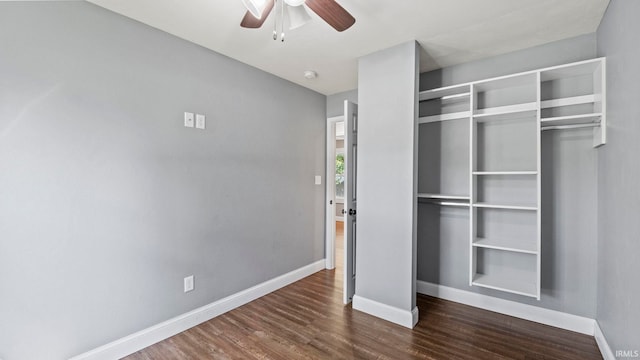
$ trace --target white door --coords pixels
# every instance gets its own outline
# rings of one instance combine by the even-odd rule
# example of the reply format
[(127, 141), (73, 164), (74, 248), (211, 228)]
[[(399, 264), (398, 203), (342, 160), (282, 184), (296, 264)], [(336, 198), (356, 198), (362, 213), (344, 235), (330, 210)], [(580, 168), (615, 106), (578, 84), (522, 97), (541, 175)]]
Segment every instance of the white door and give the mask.
[(355, 292), (356, 238), (356, 212), (357, 196), (356, 192), (357, 146), (357, 128), (358, 124), (357, 111), (357, 105), (351, 102), (345, 101), (344, 109), (344, 117), (345, 139), (344, 143), (346, 168), (344, 185), (345, 191), (344, 216), (345, 220), (344, 243), (344, 282), (343, 301), (346, 304), (351, 302)]

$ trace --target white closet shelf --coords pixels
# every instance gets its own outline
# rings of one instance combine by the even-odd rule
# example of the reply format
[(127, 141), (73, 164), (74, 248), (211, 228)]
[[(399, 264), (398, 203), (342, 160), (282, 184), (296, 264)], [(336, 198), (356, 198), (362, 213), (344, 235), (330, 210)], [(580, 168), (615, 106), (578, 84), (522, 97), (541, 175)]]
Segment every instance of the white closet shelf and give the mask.
[(541, 108), (544, 109), (550, 108), (567, 106), (576, 105), (588, 104), (596, 102), (596, 96), (592, 94), (586, 95), (564, 98), (556, 99), (552, 99), (541, 101)]
[(497, 176), (528, 175), (536, 175), (539, 173), (536, 171), (475, 171), (471, 174), (479, 176)]
[(446, 206), (463, 207), (470, 207), (470, 196), (447, 195), (443, 194), (419, 193), (417, 194), (418, 199), (426, 200), (430, 204)]
[(600, 121), (602, 117), (602, 113), (590, 113), (588, 114), (581, 114), (577, 115), (563, 116), (547, 118), (542, 118), (541, 121), (542, 125), (546, 126), (551, 125), (555, 126), (568, 125), (573, 125), (586, 124), (591, 123), (596, 124)]
[(531, 297), (538, 298), (537, 291), (538, 288), (536, 282), (527, 281), (523, 281), (520, 279), (516, 279), (503, 275), (494, 274), (490, 275), (480, 274), (476, 274), (473, 278), (472, 284), (478, 286), (512, 293)]
[(468, 202), (467, 202), (445, 201), (433, 199), (427, 199), (426, 204), (440, 205), (443, 206), (464, 207), (468, 208), (470, 206)]
[(447, 95), (437, 98), (425, 100), (421, 100), (424, 101), (431, 101), (429, 100), (439, 101), (440, 105), (445, 105), (449, 104), (465, 102), (469, 102), (470, 94), (468, 91), (467, 93), (463, 93), (457, 94)]
[(419, 124), (451, 120), (464, 119), (468, 119), (470, 116), (470, 111), (464, 111), (462, 112), (451, 113), (428, 116), (420, 117), (418, 121)]
[(484, 92), (494, 90), (523, 87), (529, 87), (535, 94), (535, 86), (532, 85), (536, 83), (537, 77), (535, 71), (528, 72), (503, 76), (474, 82), (473, 85), (475, 90), (479, 92)]
[(552, 67), (540, 70), (541, 74), (541, 81), (544, 82), (552, 80), (581, 76), (586, 75), (591, 75), (602, 67), (603, 58), (597, 58), (595, 59), (587, 60), (579, 62), (557, 66)]
[(418, 198), (432, 199), (453, 200), (470, 200), (470, 198), (471, 197), (467, 196), (449, 195), (445, 194), (421, 193), (418, 193)]
[(462, 97), (470, 95), (470, 85), (457, 85), (436, 89), (421, 91), (419, 94), (419, 101), (424, 101), (428, 100), (441, 99), (449, 97), (455, 97), (457, 96)]
[(466, 92), (466, 93), (455, 94), (451, 95), (447, 95), (440, 98), (441, 101), (458, 101), (465, 100), (469, 101), (466, 99), (470, 96), (470, 92)]
[(479, 109), (474, 112), (473, 118), (479, 121), (484, 121), (507, 120), (524, 118), (529, 117), (535, 118), (537, 115), (537, 103), (533, 102), (534, 103), (528, 103), (504, 106), (491, 108)]
[[(515, 239), (511, 239), (475, 238), (477, 239), (473, 242), (473, 246), (478, 247), (487, 248), (506, 251), (517, 252), (536, 255), (538, 254), (537, 243), (535, 239), (529, 240)], [(518, 242), (515, 244), (513, 243)]]
[(490, 204), (488, 203), (475, 203), (474, 202), (473, 207), (480, 208), (489, 208), (498, 209), (515, 210), (536, 211), (538, 210), (538, 208), (534, 206), (509, 205)]

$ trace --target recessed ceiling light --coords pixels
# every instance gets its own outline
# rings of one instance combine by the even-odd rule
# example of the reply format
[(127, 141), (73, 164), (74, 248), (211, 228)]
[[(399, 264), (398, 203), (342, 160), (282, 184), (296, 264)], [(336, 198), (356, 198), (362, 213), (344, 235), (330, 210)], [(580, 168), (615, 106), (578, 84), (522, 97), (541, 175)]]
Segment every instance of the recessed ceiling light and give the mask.
[(316, 79), (318, 76), (317, 72), (310, 70), (306, 70), (308, 71), (304, 71), (304, 77), (309, 80)]

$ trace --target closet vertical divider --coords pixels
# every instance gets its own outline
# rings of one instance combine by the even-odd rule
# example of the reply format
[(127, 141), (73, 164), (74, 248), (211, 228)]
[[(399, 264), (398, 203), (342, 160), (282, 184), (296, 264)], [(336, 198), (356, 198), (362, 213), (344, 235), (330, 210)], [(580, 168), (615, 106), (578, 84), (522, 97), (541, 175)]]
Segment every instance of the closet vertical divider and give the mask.
[(474, 114), (477, 108), (477, 93), (474, 84), (470, 84), (469, 119), (469, 174), (469, 194), (470, 198), (469, 215), (470, 226), (469, 227), (469, 249), (470, 253), (469, 280), (469, 286), (473, 286), (473, 280), (475, 275), (477, 258), (477, 253), (472, 243), (475, 241), (477, 230), (477, 222), (476, 218), (477, 212), (476, 208), (473, 206), (476, 202), (477, 183), (474, 174), (477, 164), (477, 127), (474, 120)]
[(537, 300), (540, 300), (541, 290), (541, 247), (542, 225), (542, 191), (541, 187), (542, 181), (542, 173), (541, 160), (542, 156), (541, 139), (542, 135), (541, 126), (541, 121), (542, 117), (541, 108), (542, 89), (541, 72), (536, 72), (536, 97), (537, 95), (536, 103), (537, 103), (536, 107), (537, 111), (536, 120), (537, 144), (537, 176), (537, 226), (537, 257), (536, 261), (537, 265)]

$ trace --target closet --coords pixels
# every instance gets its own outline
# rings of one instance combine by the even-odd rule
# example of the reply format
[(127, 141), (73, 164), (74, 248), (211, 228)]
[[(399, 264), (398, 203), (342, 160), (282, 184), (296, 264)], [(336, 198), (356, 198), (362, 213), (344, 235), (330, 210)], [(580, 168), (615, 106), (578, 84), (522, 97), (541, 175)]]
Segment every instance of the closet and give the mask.
[[(541, 132), (546, 131), (562, 131), (580, 128), (593, 128), (593, 146), (598, 147), (606, 143), (605, 58), (585, 61), (420, 92), (418, 179), (418, 194), (419, 210), (427, 214), (422, 220), (435, 223), (449, 223), (444, 234), (439, 227), (434, 226), (424, 241), (434, 237), (468, 237), (468, 259), (456, 259), (457, 264), (469, 264), (469, 285), (492, 289), (540, 299), (542, 239), (541, 193), (542, 188)], [(447, 254), (452, 258), (460, 254)]]

